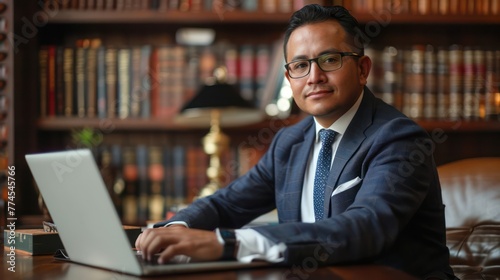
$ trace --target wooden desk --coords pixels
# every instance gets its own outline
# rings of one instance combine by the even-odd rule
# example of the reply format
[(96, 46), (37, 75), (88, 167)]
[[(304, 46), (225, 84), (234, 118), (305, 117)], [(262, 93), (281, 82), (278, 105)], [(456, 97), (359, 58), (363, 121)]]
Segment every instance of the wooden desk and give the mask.
[(82, 280), (95, 279), (127, 280), (142, 279), (177, 279), (190, 280), (194, 279), (213, 280), (228, 280), (233, 279), (246, 280), (255, 279), (264, 280), (305, 279), (318, 280), (327, 279), (331, 280), (340, 279), (369, 279), (374, 280), (378, 279), (389, 280), (393, 279), (397, 280), (416, 279), (404, 273), (388, 267), (369, 265), (343, 266), (322, 267), (317, 269), (299, 268), (274, 268), (270, 267), (239, 270), (199, 273), (171, 275), (156, 277), (136, 277), (102, 269), (72, 263), (53, 260), (52, 256), (33, 256), (16, 254), (15, 273), (8, 270), (10, 266), (5, 252), (2, 248), (3, 256), (2, 264), (0, 266), (0, 279), (18, 279), (27, 280), (34, 279), (38, 280), (43, 279), (51, 280), (56, 279)]

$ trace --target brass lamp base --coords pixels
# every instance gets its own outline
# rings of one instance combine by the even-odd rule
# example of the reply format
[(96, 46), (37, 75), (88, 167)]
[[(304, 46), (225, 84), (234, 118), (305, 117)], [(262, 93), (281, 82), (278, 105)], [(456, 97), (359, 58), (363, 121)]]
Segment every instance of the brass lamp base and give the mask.
[(220, 111), (216, 109), (211, 111), (211, 125), (210, 132), (203, 138), (202, 143), (206, 154), (210, 155), (209, 167), (207, 169), (207, 175), (209, 179), (209, 183), (200, 190), (198, 198), (205, 197), (213, 194), (220, 188), (223, 174), (222, 170), (220, 156), (229, 148), (229, 137), (221, 132), (219, 122), (220, 124)]

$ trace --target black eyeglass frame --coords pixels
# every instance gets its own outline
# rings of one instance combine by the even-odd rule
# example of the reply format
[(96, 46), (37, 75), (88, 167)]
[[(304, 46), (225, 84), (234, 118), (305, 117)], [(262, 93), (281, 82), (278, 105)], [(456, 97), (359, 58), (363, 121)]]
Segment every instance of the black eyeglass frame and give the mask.
[[(309, 59), (300, 59), (292, 61), (284, 65), (285, 68), (288, 73), (289, 77), (293, 79), (297, 79), (302, 78), (310, 74), (311, 67), (313, 60), (323, 72), (330, 72), (335, 71), (341, 68), (343, 64), (342, 59), (343, 57), (348, 56), (360, 57), (364, 56), (360, 54), (355, 52), (331, 52), (329, 53), (323, 54), (317, 57)], [(340, 61), (340, 65), (338, 68), (331, 70), (325, 70), (323, 69), (318, 61), (321, 58), (327, 55), (331, 55), (334, 54), (339, 54), (341, 57)], [(301, 62), (305, 62), (307, 61), (309, 65), (308, 70), (304, 75), (296, 77), (294, 77), (290, 74), (289, 65), (293, 63)]]

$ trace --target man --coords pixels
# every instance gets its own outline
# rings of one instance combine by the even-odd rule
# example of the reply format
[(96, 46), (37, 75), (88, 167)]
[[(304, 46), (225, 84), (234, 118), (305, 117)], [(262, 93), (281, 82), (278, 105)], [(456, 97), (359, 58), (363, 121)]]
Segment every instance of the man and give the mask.
[[(160, 224), (161, 228), (146, 230), (135, 242), (147, 259), (161, 251), (159, 262), (164, 262), (176, 254), (183, 254), (198, 260), (211, 260), (233, 257), (243, 261), (249, 261), (256, 258), (288, 264), (301, 264), (312, 259), (319, 264), (335, 264), (361, 262), (388, 265), (425, 279), (453, 279), (453, 273), (448, 263), (449, 253), (445, 243), (444, 207), (442, 203), (439, 181), (432, 155), (432, 145), (425, 131), (395, 109), (375, 98), (366, 85), (372, 61), (363, 54), (363, 45), (357, 42), (357, 21), (342, 7), (323, 7), (316, 5), (307, 5), (292, 16), (284, 41), (286, 76), (292, 87), (294, 99), (300, 109), (311, 115), (295, 125), (283, 129), (278, 132), (265, 155), (253, 169), (212, 196), (198, 200), (170, 220)], [(276, 207), (280, 224), (247, 229), (228, 230), (238, 228)], [(319, 140), (326, 134), (333, 135), (329, 140)]]

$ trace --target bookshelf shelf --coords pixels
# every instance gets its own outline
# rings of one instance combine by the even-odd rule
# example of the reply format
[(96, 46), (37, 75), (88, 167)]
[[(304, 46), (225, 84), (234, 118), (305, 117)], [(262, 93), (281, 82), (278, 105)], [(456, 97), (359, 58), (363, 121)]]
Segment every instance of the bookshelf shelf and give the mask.
[(389, 24), (428, 25), (436, 24), (447, 25), (458, 25), (462, 26), (467, 25), (475, 25), (498, 24), (500, 15), (436, 15), (434, 14), (430, 15), (408, 14), (392, 14), (387, 12), (385, 13), (359, 13), (355, 14), (360, 23), (364, 24), (372, 22), (377, 22), (377, 19), (381, 23), (391, 25)]
[(468, 121), (464, 120), (450, 121), (431, 121), (427, 120), (425, 121), (417, 121), (418, 124), (428, 131), (433, 131), (438, 129), (447, 132), (459, 132), (463, 133), (486, 132), (496, 132), (500, 131), (500, 122), (495, 120), (487, 121)]
[(109, 24), (125, 24), (129, 23), (133, 24), (148, 23), (202, 24), (200, 23), (211, 24), (246, 23), (253, 23), (266, 24), (275, 23), (284, 25), (290, 17), (290, 13), (268, 13), (237, 11), (239, 10), (218, 12), (196, 11), (185, 12), (179, 11), (170, 11), (166, 12), (146, 10), (140, 11), (93, 11), (66, 10), (58, 12), (54, 17), (49, 19), (49, 23), (58, 24), (84, 24), (88, 23)]
[[(40, 130), (47, 131), (62, 131), (88, 127), (106, 130), (107, 129), (113, 129), (123, 131), (168, 131), (172, 132), (179, 131), (189, 131), (194, 129), (202, 131), (208, 129), (208, 127), (196, 127), (177, 124), (171, 119), (110, 119), (57, 117), (55, 118), (49, 118), (39, 119), (37, 125)], [(432, 131), (438, 129), (448, 132), (491, 132), (500, 131), (500, 121), (488, 120), (468, 121), (464, 120), (450, 121), (442, 121), (420, 120), (416, 122), (427, 131)], [(256, 130), (269, 126), (270, 119), (259, 122), (260, 123), (236, 127), (238, 128), (230, 127), (224, 128), (224, 130), (238, 130), (243, 129)], [(301, 117), (292, 117), (280, 122), (286, 122), (287, 125), (298, 122)]]

